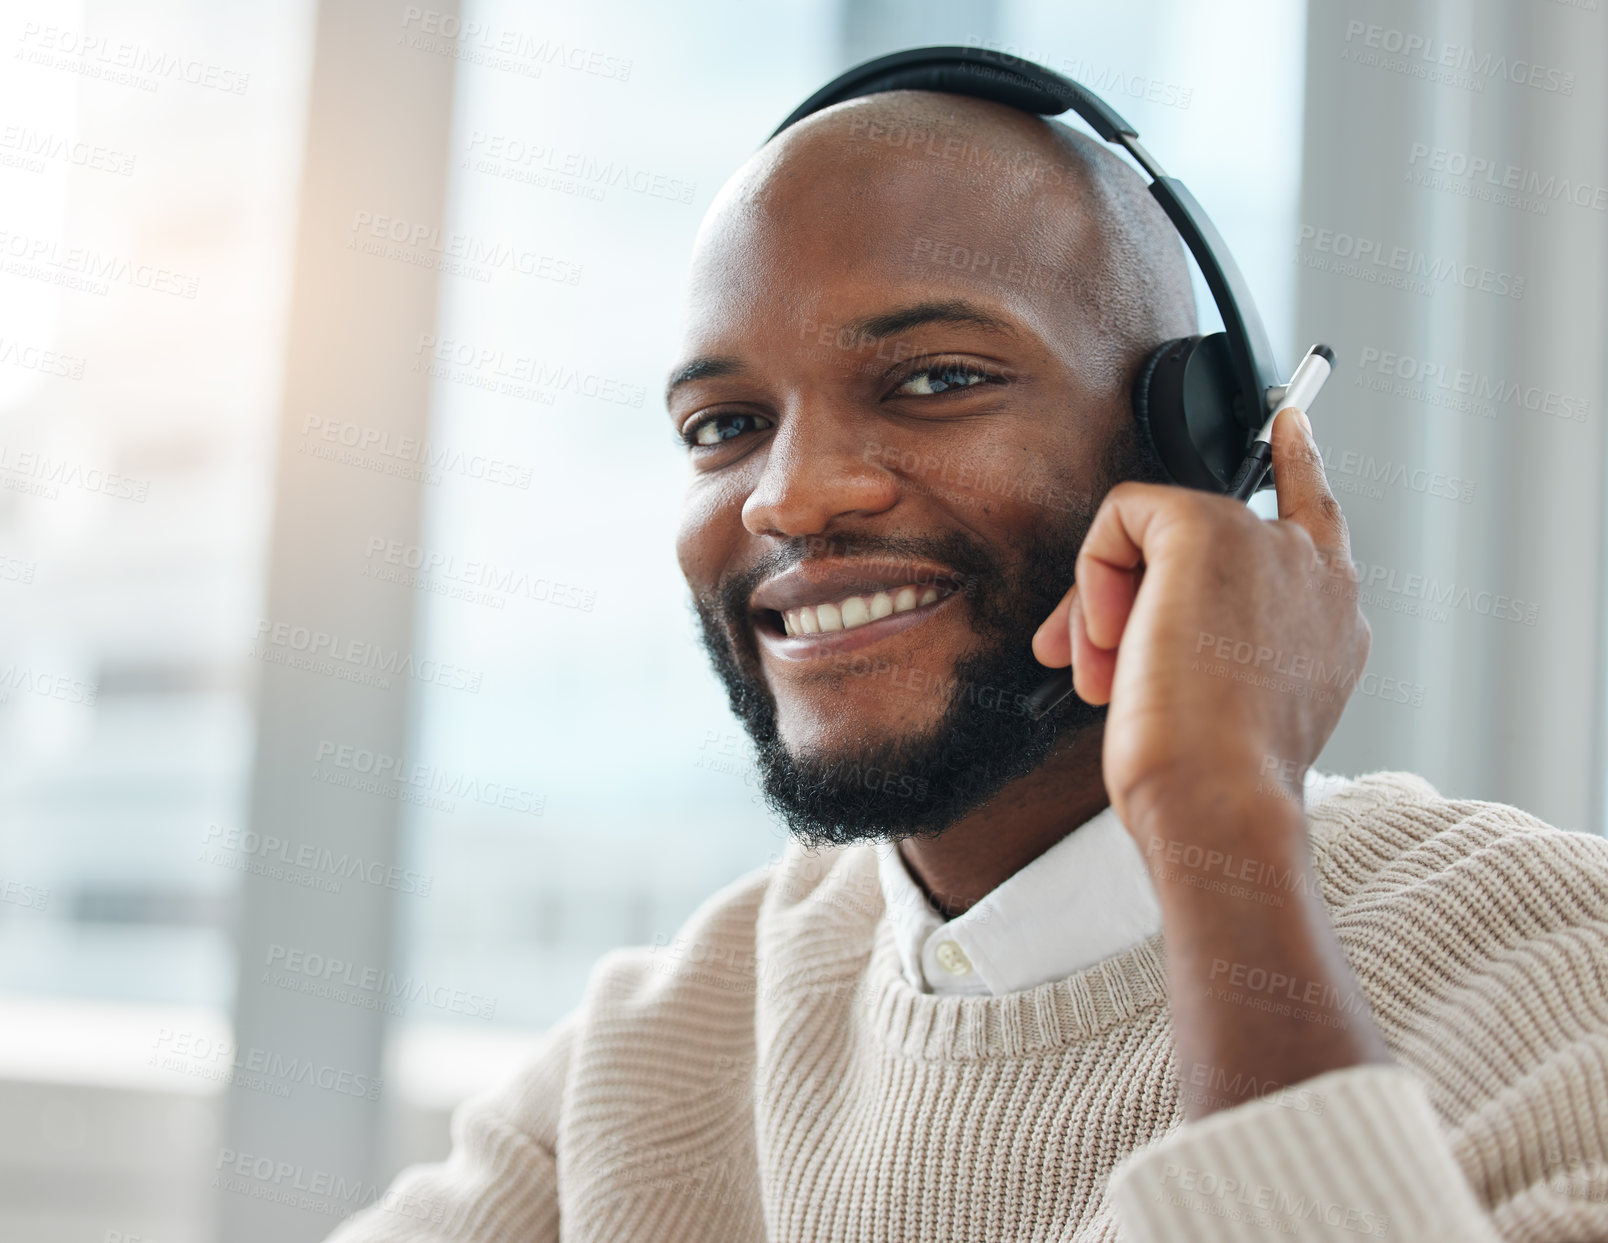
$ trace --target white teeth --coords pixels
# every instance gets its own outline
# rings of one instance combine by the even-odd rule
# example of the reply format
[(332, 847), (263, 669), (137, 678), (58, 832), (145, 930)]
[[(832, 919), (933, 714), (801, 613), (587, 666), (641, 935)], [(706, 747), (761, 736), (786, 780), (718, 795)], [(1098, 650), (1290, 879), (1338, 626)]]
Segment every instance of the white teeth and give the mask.
[(782, 615), (784, 630), (788, 637), (851, 630), (883, 618), (937, 602), (941, 597), (937, 588), (929, 586), (923, 590), (915, 586), (905, 586), (892, 593), (880, 591), (870, 596), (850, 596), (836, 602), (801, 607), (786, 611)]

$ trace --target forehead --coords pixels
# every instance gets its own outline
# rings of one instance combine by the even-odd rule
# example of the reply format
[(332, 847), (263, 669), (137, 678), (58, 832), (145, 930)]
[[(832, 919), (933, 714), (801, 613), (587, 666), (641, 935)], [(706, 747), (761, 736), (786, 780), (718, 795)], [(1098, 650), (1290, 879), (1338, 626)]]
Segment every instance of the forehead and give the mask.
[(852, 116), (781, 137), (759, 153), (725, 186), (701, 228), (692, 263), (687, 314), (687, 347), (699, 351), (737, 335), (781, 332), (801, 323), (841, 320), (891, 305), (953, 297), (983, 303), (1046, 333), (1069, 331), (1075, 316), (1073, 271), (1091, 260), (1092, 228), (1079, 204), (1074, 173), (1066, 161), (1019, 135), (891, 124), (874, 118)]

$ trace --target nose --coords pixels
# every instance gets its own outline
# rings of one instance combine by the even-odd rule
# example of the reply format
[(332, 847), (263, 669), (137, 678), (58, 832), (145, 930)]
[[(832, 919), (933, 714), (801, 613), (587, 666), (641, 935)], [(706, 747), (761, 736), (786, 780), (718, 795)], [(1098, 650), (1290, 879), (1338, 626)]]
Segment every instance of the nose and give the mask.
[(752, 534), (788, 538), (824, 534), (841, 518), (874, 516), (890, 509), (901, 495), (896, 477), (881, 462), (882, 445), (848, 422), (827, 411), (794, 411), (784, 415), (768, 447), (764, 470), (742, 507), (744, 527)]

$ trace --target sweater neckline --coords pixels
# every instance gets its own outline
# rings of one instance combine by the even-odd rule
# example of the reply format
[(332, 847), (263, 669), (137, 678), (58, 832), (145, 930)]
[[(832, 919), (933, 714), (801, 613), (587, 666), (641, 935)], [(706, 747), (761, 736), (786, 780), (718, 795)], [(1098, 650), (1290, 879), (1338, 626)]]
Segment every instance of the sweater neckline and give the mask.
[(1166, 1004), (1165, 971), (1160, 933), (1128, 950), (1063, 979), (1047, 982), (1026, 990), (998, 995), (938, 995), (917, 992), (904, 977), (887, 921), (878, 920), (868, 968), (866, 996), (871, 1027), (886, 1045), (906, 1057), (919, 1060), (973, 1061), (1004, 1057), (1026, 1057), (1053, 1052), (1094, 1038), (1148, 1010)]
[[(896, 943), (885, 912), (875, 850), (869, 846), (833, 847), (820, 854), (799, 851), (796, 841), (783, 853), (781, 882), (768, 897), (794, 936), (804, 936), (812, 945), (805, 974), (818, 986), (854, 985), (856, 1018), (874, 1040), (910, 1059), (972, 1061), (1001, 1057), (1028, 1057), (1060, 1050), (1097, 1037), (1156, 1008), (1165, 1022), (1166, 986), (1163, 932), (1068, 977), (1000, 996), (941, 996), (917, 992), (904, 977)], [(1350, 822), (1392, 798), (1435, 798), (1435, 790), (1420, 778), (1406, 774), (1378, 773), (1346, 782), (1309, 815), (1314, 864), (1322, 881), (1331, 838), (1340, 822)], [(816, 920), (826, 911), (832, 928), (823, 944), (785, 916), (783, 909), (806, 898)]]
[[(1162, 933), (1157, 933), (1129, 949), (1064, 978), (1019, 991), (998, 995), (937, 995), (917, 992), (904, 977), (894, 932), (880, 901), (864, 905), (862, 933), (870, 943), (861, 992), (864, 1020), (885, 1046), (911, 1059), (969, 1061), (1001, 1057), (1027, 1057), (1058, 1050), (1092, 1038), (1151, 1009), (1166, 1005), (1166, 984)], [(848, 850), (839, 865), (854, 876), (841, 876), (841, 883), (862, 893), (878, 892), (875, 852), (866, 846)]]

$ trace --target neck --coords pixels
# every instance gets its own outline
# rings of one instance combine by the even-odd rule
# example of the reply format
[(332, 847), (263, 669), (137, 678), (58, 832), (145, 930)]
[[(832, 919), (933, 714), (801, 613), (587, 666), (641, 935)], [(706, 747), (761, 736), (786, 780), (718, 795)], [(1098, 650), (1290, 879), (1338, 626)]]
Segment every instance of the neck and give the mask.
[(903, 839), (897, 847), (909, 871), (944, 916), (959, 915), (1109, 804), (1101, 769), (1103, 720), (1062, 741), (1038, 769), (1010, 784), (985, 805), (934, 837)]

